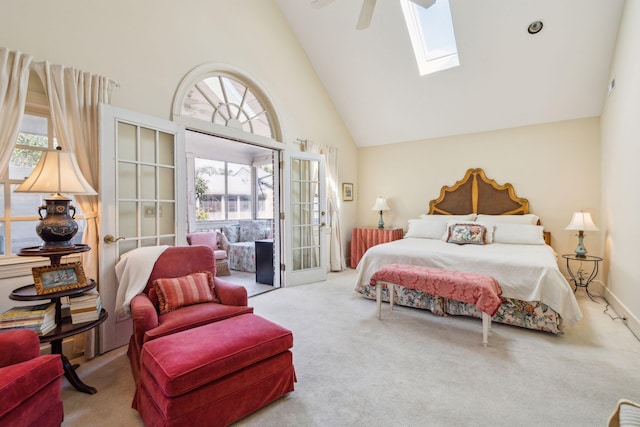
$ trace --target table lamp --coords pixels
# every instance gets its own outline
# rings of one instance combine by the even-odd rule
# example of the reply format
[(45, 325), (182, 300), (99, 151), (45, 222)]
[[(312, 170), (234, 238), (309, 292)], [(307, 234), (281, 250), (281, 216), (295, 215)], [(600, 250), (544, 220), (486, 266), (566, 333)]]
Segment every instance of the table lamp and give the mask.
[[(44, 151), (35, 168), (26, 180), (16, 188), (15, 192), (44, 193), (54, 193), (44, 199), (45, 205), (39, 206), (38, 213), (41, 220), (36, 227), (37, 234), (44, 242), (40, 250), (53, 250), (73, 246), (70, 241), (78, 231), (78, 226), (74, 218), (76, 210), (74, 206), (70, 205), (71, 200), (60, 193), (84, 195), (96, 195), (96, 191), (91, 187), (82, 174), (73, 153), (62, 151), (60, 146), (54, 150)], [(41, 211), (46, 209), (46, 217), (43, 218)], [(69, 210), (73, 210), (73, 214), (69, 217)]]
[(593, 221), (589, 212), (574, 212), (573, 216), (570, 223), (565, 229), (578, 231), (578, 244), (575, 249), (576, 257), (579, 258), (586, 258), (587, 251), (583, 243), (584, 235), (584, 231), (598, 231), (598, 229), (593, 222)]
[(390, 209), (384, 197), (378, 197), (375, 202), (374, 207), (373, 205), (372, 210), (380, 211), (379, 212), (379, 216), (380, 214), (378, 225), (378, 229), (383, 229), (384, 227), (383, 215), (383, 211), (391, 210)]

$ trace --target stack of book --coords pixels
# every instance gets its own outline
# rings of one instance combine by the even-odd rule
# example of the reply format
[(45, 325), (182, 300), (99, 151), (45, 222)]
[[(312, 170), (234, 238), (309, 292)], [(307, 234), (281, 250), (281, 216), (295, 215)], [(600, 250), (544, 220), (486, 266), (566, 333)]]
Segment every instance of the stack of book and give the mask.
[(69, 297), (69, 306), (72, 324), (77, 324), (96, 320), (99, 318), (102, 307), (101, 299), (99, 293), (94, 289), (74, 297)]
[(35, 331), (40, 335), (44, 335), (55, 329), (56, 325), (55, 320), (55, 304), (50, 302), (42, 304), (14, 307), (0, 314), (0, 332), (4, 332), (15, 329), (29, 329)]

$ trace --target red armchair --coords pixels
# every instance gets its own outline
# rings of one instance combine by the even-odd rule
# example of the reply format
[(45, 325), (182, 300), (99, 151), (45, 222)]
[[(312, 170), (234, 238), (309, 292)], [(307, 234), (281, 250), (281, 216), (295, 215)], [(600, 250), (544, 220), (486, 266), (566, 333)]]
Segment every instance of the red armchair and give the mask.
[[(134, 377), (137, 381), (140, 365), (140, 354), (144, 343), (157, 338), (239, 315), (253, 312), (253, 308), (248, 306), (247, 292), (244, 287), (229, 283), (215, 276), (216, 270), (216, 262), (213, 250), (208, 246), (178, 246), (167, 248), (158, 258), (151, 273), (143, 293), (135, 296), (131, 302), (131, 314), (133, 321), (133, 333), (129, 344), (128, 353)], [(188, 306), (163, 314), (159, 314), (159, 303), (153, 287), (154, 280), (161, 278), (174, 278), (205, 270), (212, 271), (215, 287), (215, 291), (221, 303), (202, 303)]]
[(63, 374), (63, 369), (60, 355), (48, 355), (40, 356), (40, 343), (36, 333), (29, 330), (17, 330), (0, 333), (0, 401), (0, 426), (60, 426), (63, 420), (63, 404), (61, 398), (61, 378)]

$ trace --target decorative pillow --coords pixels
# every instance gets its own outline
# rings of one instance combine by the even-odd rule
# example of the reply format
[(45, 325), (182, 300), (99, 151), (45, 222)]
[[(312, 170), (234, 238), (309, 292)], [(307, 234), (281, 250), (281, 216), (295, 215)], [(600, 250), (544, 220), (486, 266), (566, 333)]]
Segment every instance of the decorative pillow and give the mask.
[(240, 226), (238, 225), (229, 225), (231, 226), (226, 226), (222, 227), (222, 231), (225, 235), (229, 243), (235, 243), (239, 241), (240, 235)]
[(154, 280), (153, 286), (158, 298), (160, 314), (164, 314), (182, 307), (195, 304), (207, 302), (220, 302), (215, 293), (213, 277), (210, 271), (201, 271), (184, 276), (175, 278), (162, 278)]
[(495, 226), (489, 223), (476, 221), (462, 221), (450, 220), (447, 224), (446, 233), (442, 236), (442, 240), (447, 241), (449, 237), (450, 232), (449, 227), (456, 224), (479, 225), (483, 226), (485, 229), (484, 244), (489, 244), (493, 242), (493, 235)]
[(267, 235), (267, 227), (265, 221), (255, 220), (250, 220), (248, 221), (240, 221), (239, 241), (246, 242), (254, 241), (256, 240), (265, 239)]
[(481, 245), (485, 244), (486, 229), (484, 225), (477, 223), (453, 223), (448, 226), (447, 241), (449, 243), (464, 244), (476, 244)]
[(526, 224), (519, 224), (499, 223), (495, 225), (494, 236), (494, 243), (519, 244), (530, 244), (543, 245), (545, 244), (543, 231), (544, 227), (542, 226)]
[(494, 215), (478, 214), (476, 220), (478, 221), (482, 221), (495, 224), (501, 223), (522, 224), (537, 225), (539, 221), (539, 217), (533, 214), (513, 215)]
[(410, 219), (408, 222), (408, 230), (404, 237), (407, 238), (419, 238), (440, 239), (446, 231), (446, 221), (442, 221), (440, 220), (436, 221), (421, 219)]

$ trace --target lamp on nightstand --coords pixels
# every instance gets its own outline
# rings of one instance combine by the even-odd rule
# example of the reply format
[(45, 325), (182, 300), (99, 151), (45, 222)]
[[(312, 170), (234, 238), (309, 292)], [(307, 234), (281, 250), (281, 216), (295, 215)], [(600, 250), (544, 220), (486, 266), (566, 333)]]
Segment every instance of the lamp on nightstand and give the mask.
[(581, 211), (582, 212), (574, 212), (573, 216), (570, 223), (566, 228), (566, 230), (573, 230), (578, 231), (578, 244), (575, 249), (576, 257), (579, 258), (586, 258), (587, 251), (583, 243), (584, 231), (598, 231), (598, 229), (593, 222), (590, 213)]
[(378, 197), (373, 207), (372, 206), (372, 210), (379, 211), (379, 216), (380, 214), (378, 225), (379, 230), (384, 228), (383, 214), (383, 211), (391, 210), (390, 209), (384, 197)]

